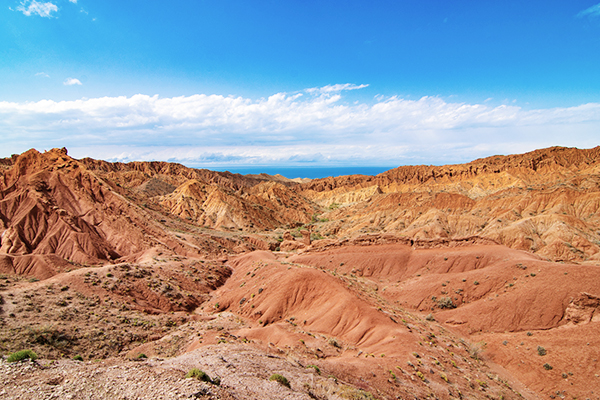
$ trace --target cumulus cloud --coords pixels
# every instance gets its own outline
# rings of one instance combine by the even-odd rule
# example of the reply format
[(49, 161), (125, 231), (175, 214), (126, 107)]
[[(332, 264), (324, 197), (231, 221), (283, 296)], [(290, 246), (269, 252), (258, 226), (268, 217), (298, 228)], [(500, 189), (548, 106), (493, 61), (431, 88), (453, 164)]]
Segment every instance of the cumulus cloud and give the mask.
[(107, 97), (66, 101), (46, 100), (26, 103), (0, 102), (0, 128), (4, 151), (17, 153), (30, 148), (68, 147), (72, 155), (124, 161), (154, 159), (176, 161), (191, 165), (257, 164), (264, 165), (339, 165), (344, 164), (381, 165), (463, 162), (492, 154), (520, 152), (555, 145), (590, 147), (597, 145), (597, 133), (600, 128), (600, 104), (591, 103), (573, 107), (527, 110), (514, 105), (496, 106), (450, 102), (434, 96), (413, 100), (396, 97), (377, 97), (373, 103), (358, 102), (344, 103), (342, 91), (360, 86), (331, 85), (329, 89), (313, 91), (316, 95), (278, 93), (266, 98), (255, 99), (240, 97), (202, 94), (168, 98), (138, 94), (130, 97)]
[(600, 3), (586, 9), (582, 11), (577, 14), (577, 17), (593, 16), (600, 17)]
[(23, 0), (17, 8), (17, 11), (21, 11), (25, 16), (37, 15), (48, 18), (52, 17), (52, 12), (58, 12), (58, 7), (54, 4), (50, 2), (39, 2), (35, 0)]
[(74, 78), (67, 78), (63, 83), (64, 85), (69, 86), (78, 85), (82, 85), (82, 84), (78, 79)]

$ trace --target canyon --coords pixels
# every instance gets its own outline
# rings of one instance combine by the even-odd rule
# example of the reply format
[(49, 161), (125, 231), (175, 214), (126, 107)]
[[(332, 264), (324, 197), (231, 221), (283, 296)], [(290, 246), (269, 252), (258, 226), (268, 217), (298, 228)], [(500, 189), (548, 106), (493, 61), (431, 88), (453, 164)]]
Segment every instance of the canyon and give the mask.
[[(521, 154), (483, 158), (466, 164), (439, 166), (402, 166), (375, 176), (355, 175), (317, 179), (291, 179), (278, 175), (243, 175), (192, 168), (165, 162), (112, 163), (100, 160), (71, 158), (65, 148), (40, 152), (33, 149), (0, 161), (0, 353), (6, 355), (29, 348), (41, 358), (36, 362), (12, 363), (2, 360), (2, 398), (57, 398), (370, 399), (493, 399), (600, 398), (600, 336), (600, 147), (585, 149), (554, 147)], [(197, 380), (184, 377), (194, 367), (217, 379)], [(287, 385), (271, 378), (275, 373), (287, 378)], [(137, 380), (147, 383), (138, 387), (126, 383)]]

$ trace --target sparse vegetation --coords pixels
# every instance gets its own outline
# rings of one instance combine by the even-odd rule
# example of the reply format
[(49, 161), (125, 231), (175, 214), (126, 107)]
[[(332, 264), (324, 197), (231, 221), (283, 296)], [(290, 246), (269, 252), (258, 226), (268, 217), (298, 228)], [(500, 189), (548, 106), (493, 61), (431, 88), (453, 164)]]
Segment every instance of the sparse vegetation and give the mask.
[(212, 383), (212, 379), (203, 371), (197, 368), (193, 368), (186, 374), (185, 378), (194, 378), (200, 381), (206, 382), (208, 383)]
[(452, 309), (456, 308), (456, 306), (450, 297), (443, 297), (438, 300), (437, 301), (437, 306), (442, 309)]
[(307, 368), (312, 368), (314, 369), (316, 373), (320, 375), (321, 372), (319, 367), (315, 365), (308, 365)]
[(343, 386), (338, 393), (342, 398), (350, 400), (375, 400), (375, 397), (371, 393), (364, 390), (355, 388), (348, 386)]
[(478, 360), (480, 359), (480, 355), (486, 345), (486, 343), (481, 342), (483, 343), (474, 343), (470, 345), (468, 349), (469, 353), (469, 354), (473, 359)]
[(36, 354), (36, 353), (31, 350), (23, 350), (10, 354), (7, 360), (9, 362), (13, 362), (22, 361), (28, 359), (32, 360), (30, 361), (34, 361), (38, 358)]
[(546, 349), (544, 347), (540, 346), (537, 347), (537, 352), (539, 356), (545, 356), (547, 353)]
[(274, 374), (270, 376), (269, 380), (271, 381), (275, 381), (289, 388), (290, 386), (290, 384), (287, 378), (280, 374)]
[(546, 363), (544, 365), (543, 363), (543, 368), (546, 370), (552, 370), (553, 368), (550, 364)]

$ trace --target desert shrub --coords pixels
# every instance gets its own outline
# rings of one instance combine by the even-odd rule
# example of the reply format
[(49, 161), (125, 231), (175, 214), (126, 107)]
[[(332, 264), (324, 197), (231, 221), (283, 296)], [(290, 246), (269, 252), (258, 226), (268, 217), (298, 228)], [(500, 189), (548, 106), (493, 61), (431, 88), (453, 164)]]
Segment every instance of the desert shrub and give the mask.
[(211, 383), (212, 383), (212, 379), (203, 371), (197, 368), (193, 368), (186, 374), (185, 378), (194, 378), (200, 381)]
[(83, 357), (80, 355), (75, 355), (73, 358), (73, 360), (78, 361), (83, 361)]
[(221, 381), (220, 377), (217, 376), (213, 378), (209, 378), (211, 377), (203, 371), (197, 368), (193, 368), (186, 374), (186, 378), (194, 378), (204, 382), (211, 383), (215, 385), (220, 385)]
[(472, 359), (478, 360), (480, 359), (480, 355), (486, 345), (484, 341), (479, 343), (474, 343), (469, 346), (468, 351)]
[(141, 353), (136, 356), (137, 361), (138, 360), (141, 360), (149, 358), (143, 353)]
[(289, 388), (290, 386), (288, 379), (283, 376), (279, 374), (274, 374), (268, 379), (271, 381), (275, 381)]
[(337, 348), (341, 348), (341, 346), (338, 341), (334, 338), (330, 338), (328, 341), (329, 345), (330, 345)]
[(545, 348), (541, 346), (538, 346), (537, 349), (538, 355), (541, 356), (545, 356), (547, 353)]
[(10, 362), (23, 361), (21, 360), (29, 359), (33, 361), (37, 359), (37, 357), (36, 353), (31, 350), (22, 350), (11, 354), (6, 361)]
[(550, 364), (546, 363), (544, 365), (543, 363), (543, 368), (547, 370), (552, 370), (553, 368)]
[(352, 400), (375, 400), (375, 397), (370, 393), (361, 389), (357, 389), (352, 387), (347, 386), (343, 386), (338, 393), (342, 398)]
[(317, 374), (320, 374), (321, 372), (319, 367), (315, 365), (308, 365), (307, 368), (313, 368)]
[(438, 307), (442, 309), (449, 308), (447, 309), (452, 309), (456, 308), (456, 305), (455, 305), (450, 297), (442, 297), (444, 298), (440, 298), (437, 302)]

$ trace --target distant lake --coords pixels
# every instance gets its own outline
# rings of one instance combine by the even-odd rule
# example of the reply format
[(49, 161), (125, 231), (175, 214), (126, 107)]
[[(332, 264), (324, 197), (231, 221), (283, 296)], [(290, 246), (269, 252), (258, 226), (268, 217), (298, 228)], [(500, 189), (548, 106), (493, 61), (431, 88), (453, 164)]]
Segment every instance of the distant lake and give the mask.
[(206, 168), (217, 171), (227, 171), (244, 175), (265, 173), (271, 175), (279, 174), (289, 179), (300, 178), (309, 178), (313, 179), (320, 178), (359, 174), (366, 175), (376, 175), (391, 169), (396, 168), (396, 166), (368, 167), (359, 166), (355, 167), (241, 167), (219, 168)]

